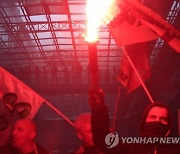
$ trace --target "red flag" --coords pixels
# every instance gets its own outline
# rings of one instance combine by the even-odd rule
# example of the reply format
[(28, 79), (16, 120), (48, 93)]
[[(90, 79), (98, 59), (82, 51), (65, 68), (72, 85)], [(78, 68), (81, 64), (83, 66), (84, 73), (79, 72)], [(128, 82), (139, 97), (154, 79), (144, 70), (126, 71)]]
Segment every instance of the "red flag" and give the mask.
[(124, 13), (123, 11), (118, 15), (113, 19), (113, 20), (108, 26), (109, 29), (117, 45), (120, 46), (128, 45), (140, 42), (145, 42), (157, 39), (158, 37), (153, 31), (146, 26), (145, 26), (138, 20), (133, 16), (129, 14), (127, 14), (126, 10)]
[(19, 80), (14, 76), (1, 67), (0, 68), (0, 99), (6, 93), (10, 92), (18, 94), (17, 95), (17, 102), (26, 102), (30, 103), (31, 107), (31, 111), (27, 118), (32, 119), (35, 115), (38, 110), (43, 102), (45, 101), (44, 98), (43, 98), (29, 87), (23, 83), (23, 82)]
[[(150, 50), (148, 41), (150, 41), (154, 40), (158, 38), (158, 36), (155, 32), (145, 25), (129, 11), (129, 3), (123, 3), (120, 5), (121, 13), (116, 16), (110, 23), (108, 26), (111, 33), (115, 41), (118, 46), (125, 46), (126, 48), (127, 53), (135, 66), (136, 69), (138, 73), (142, 80), (143, 81), (147, 80), (150, 77), (151, 73), (149, 61), (150, 54), (151, 50)], [(124, 56), (121, 62), (121, 66), (117, 77), (118, 81), (125, 87), (126, 87), (128, 93), (134, 90), (141, 85), (141, 84), (137, 76), (131, 66), (126, 56)]]
[[(124, 16), (125, 20), (129, 22), (129, 17), (127, 16), (131, 16), (131, 25), (136, 23), (137, 23), (136, 28), (134, 33), (132, 27), (127, 26), (127, 29), (122, 27), (125, 21), (123, 21), (123, 24), (119, 24), (122, 26), (117, 29), (116, 28), (111, 30), (112, 31), (112, 35), (116, 35), (116, 36), (121, 34), (120, 38), (124, 34), (128, 33), (123, 31), (124, 30), (133, 33), (129, 33), (130, 34), (129, 39), (133, 39), (137, 38), (138, 39), (133, 41), (141, 42), (145, 42), (149, 40), (152, 40), (153, 38), (152, 32), (167, 42), (173, 49), (179, 53), (180, 53), (180, 32), (174, 28), (174, 27), (167, 23), (164, 19), (154, 12), (136, 0), (125, 0), (121, 6), (122, 11), (121, 16)], [(126, 43), (126, 40), (124, 40), (124, 43)], [(117, 17), (114, 19), (117, 20)], [(132, 20), (134, 17), (134, 21)], [(140, 28), (142, 29), (138, 29), (138, 27)], [(118, 29), (122, 28), (122, 30)], [(123, 45), (125, 44), (121, 44), (119, 45)]]
[[(151, 73), (149, 61), (149, 58), (151, 51), (149, 47), (149, 43), (138, 43), (132, 45), (126, 46), (126, 50), (129, 56), (137, 70), (139, 74), (143, 81), (147, 80), (150, 77)], [(127, 89), (127, 93), (129, 93), (134, 90), (141, 85), (139, 80), (136, 75), (125, 55), (124, 55), (122, 60), (121, 63), (120, 69), (118, 73), (117, 80)]]
[(5, 145), (7, 142), (12, 130), (14, 122), (14, 120), (12, 116), (11, 112), (9, 112), (8, 107), (7, 109), (5, 105), (0, 99), (0, 146)]

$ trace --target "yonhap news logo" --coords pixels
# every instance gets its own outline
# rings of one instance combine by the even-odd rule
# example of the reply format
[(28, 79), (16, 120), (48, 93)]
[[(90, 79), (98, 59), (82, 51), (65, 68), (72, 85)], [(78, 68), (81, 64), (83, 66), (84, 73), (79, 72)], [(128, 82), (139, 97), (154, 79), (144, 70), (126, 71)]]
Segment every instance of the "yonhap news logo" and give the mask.
[(155, 143), (162, 144), (180, 144), (180, 137), (121, 137), (121, 139), (122, 143), (133, 144), (157, 144)]
[(107, 146), (107, 148), (112, 148), (118, 145), (119, 141), (119, 139), (120, 139), (121, 144), (180, 144), (180, 137), (121, 137), (119, 138), (118, 133), (116, 132), (112, 132), (114, 133), (109, 133), (105, 138), (105, 142)]
[(118, 146), (119, 140), (118, 133), (116, 132), (112, 132), (114, 133), (109, 133), (105, 138), (105, 142), (107, 146), (107, 148), (112, 148), (116, 146), (117, 144)]

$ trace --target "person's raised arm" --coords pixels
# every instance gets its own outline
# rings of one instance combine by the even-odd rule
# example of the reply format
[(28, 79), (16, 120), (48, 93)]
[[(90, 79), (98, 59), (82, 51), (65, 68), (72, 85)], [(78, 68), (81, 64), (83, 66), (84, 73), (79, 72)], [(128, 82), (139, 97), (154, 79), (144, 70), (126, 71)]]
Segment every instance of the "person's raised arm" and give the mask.
[(104, 151), (106, 151), (107, 150), (105, 142), (105, 138), (106, 136), (109, 132), (109, 120), (108, 109), (105, 104), (104, 101), (104, 94), (102, 89), (97, 89), (99, 90), (90, 90), (89, 95), (89, 102), (91, 109), (91, 119), (92, 131), (93, 139), (95, 146), (96, 146), (100, 149)]

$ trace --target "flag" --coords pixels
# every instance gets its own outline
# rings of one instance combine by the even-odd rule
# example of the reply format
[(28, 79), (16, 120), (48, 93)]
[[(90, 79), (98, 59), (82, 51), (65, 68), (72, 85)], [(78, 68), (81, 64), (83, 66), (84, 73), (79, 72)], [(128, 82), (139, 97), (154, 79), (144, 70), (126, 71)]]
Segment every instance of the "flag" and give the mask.
[(160, 16), (154, 12), (150, 9), (146, 7), (136, 0), (125, 0), (124, 3), (125, 1), (126, 11), (127, 9), (126, 13), (131, 15), (135, 18), (143, 25), (151, 30), (155, 33), (165, 41), (178, 53), (180, 53), (180, 32), (174, 28), (174, 27), (169, 24)]
[[(131, 13), (130, 8), (132, 9), (132, 5), (128, 3), (130, 1), (126, 0), (128, 1), (122, 1), (124, 2), (120, 5), (120, 13), (116, 16), (114, 18), (108, 25), (108, 27), (115, 41), (118, 46), (125, 46), (127, 53), (135, 66), (136, 69), (138, 73), (142, 80), (142, 81), (146, 81), (150, 76), (151, 75), (151, 71), (149, 61), (149, 59), (151, 51), (150, 45), (150, 41), (158, 39), (159, 37), (152, 29), (147, 26), (133, 14)], [(118, 73), (117, 80), (127, 89), (127, 93), (129, 93), (134, 90), (141, 85), (141, 84), (130, 64), (126, 56), (124, 55), (121, 62), (120, 68)]]
[(4, 94), (9, 92), (16, 93), (17, 97), (17, 102), (26, 102), (30, 103), (31, 107), (31, 111), (27, 118), (32, 119), (34, 117), (41, 105), (45, 100), (44, 98), (43, 98), (29, 87), (26, 85), (21, 81), (7, 71), (1, 67), (0, 68), (0, 97), (1, 99)]
[[(138, 43), (131, 45), (129, 45), (125, 47), (128, 54), (134, 65), (142, 80), (145, 81), (151, 76), (151, 71), (149, 61), (149, 59), (151, 51), (150, 47), (150, 43), (144, 42), (146, 43)], [(121, 62), (120, 68), (118, 72), (117, 79), (127, 90), (127, 93), (130, 93), (141, 85), (139, 80), (136, 75), (125, 55), (124, 55)]]
[(132, 15), (127, 13), (126, 11), (123, 11), (115, 17), (108, 25), (108, 27), (117, 45), (120, 46), (128, 45), (140, 42), (145, 42), (157, 39), (158, 37), (156, 33), (146, 26), (142, 24), (142, 22)]
[[(140, 21), (135, 17), (131, 14), (129, 14), (127, 8), (123, 7), (120, 14), (119, 14), (112, 20), (108, 26), (109, 29), (115, 41), (118, 46), (125, 46), (127, 52), (142, 80), (143, 81), (145, 81), (150, 77), (151, 73), (149, 61), (150, 54), (151, 52), (150, 43), (147, 43), (158, 38), (158, 36), (156, 33), (146, 26), (141, 23), (143, 22)], [(126, 56), (124, 55), (121, 62), (120, 68), (118, 72), (117, 80), (127, 89), (127, 93), (131, 92), (141, 85)]]
[(0, 147), (6, 144), (11, 133), (13, 126), (14, 118), (13, 120), (12, 115), (6, 107), (4, 103), (0, 100)]

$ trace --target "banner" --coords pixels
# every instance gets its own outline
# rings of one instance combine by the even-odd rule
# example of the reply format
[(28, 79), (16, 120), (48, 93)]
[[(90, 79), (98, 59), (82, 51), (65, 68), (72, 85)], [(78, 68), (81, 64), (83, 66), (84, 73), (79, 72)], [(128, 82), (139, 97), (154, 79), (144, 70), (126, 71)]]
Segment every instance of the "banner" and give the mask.
[(117, 45), (120, 46), (128, 45), (140, 42), (145, 42), (157, 39), (158, 37), (153, 31), (145, 26), (139, 21), (134, 17), (132, 15), (126, 14), (122, 14), (122, 13), (118, 15), (113, 19), (113, 20), (108, 26), (109, 29)]
[[(129, 45), (125, 47), (128, 54), (134, 65), (142, 80), (145, 81), (150, 77), (151, 73), (150, 65), (149, 63), (149, 59), (151, 51), (149, 46), (150, 44), (146, 42), (147, 43), (138, 43), (131, 45)], [(139, 87), (141, 84), (137, 76), (131, 66), (126, 56), (124, 55), (122, 60), (121, 63), (117, 78), (118, 81), (127, 89), (127, 93), (129, 93)]]
[(142, 24), (153, 31), (160, 37), (165, 41), (178, 53), (180, 53), (180, 32), (173, 27), (157, 14), (137, 1), (138, 0), (124, 0), (125, 4), (124, 5), (126, 9), (126, 13), (131, 15), (133, 16)]
[(21, 81), (7, 71), (1, 67), (0, 68), (0, 99), (6, 93), (15, 93), (17, 96), (17, 103), (20, 102), (26, 102), (30, 104), (31, 106), (31, 111), (27, 118), (30, 119), (32, 119), (35, 115), (38, 110), (43, 102), (45, 101), (44, 98), (43, 98), (29, 87), (26, 85)]

